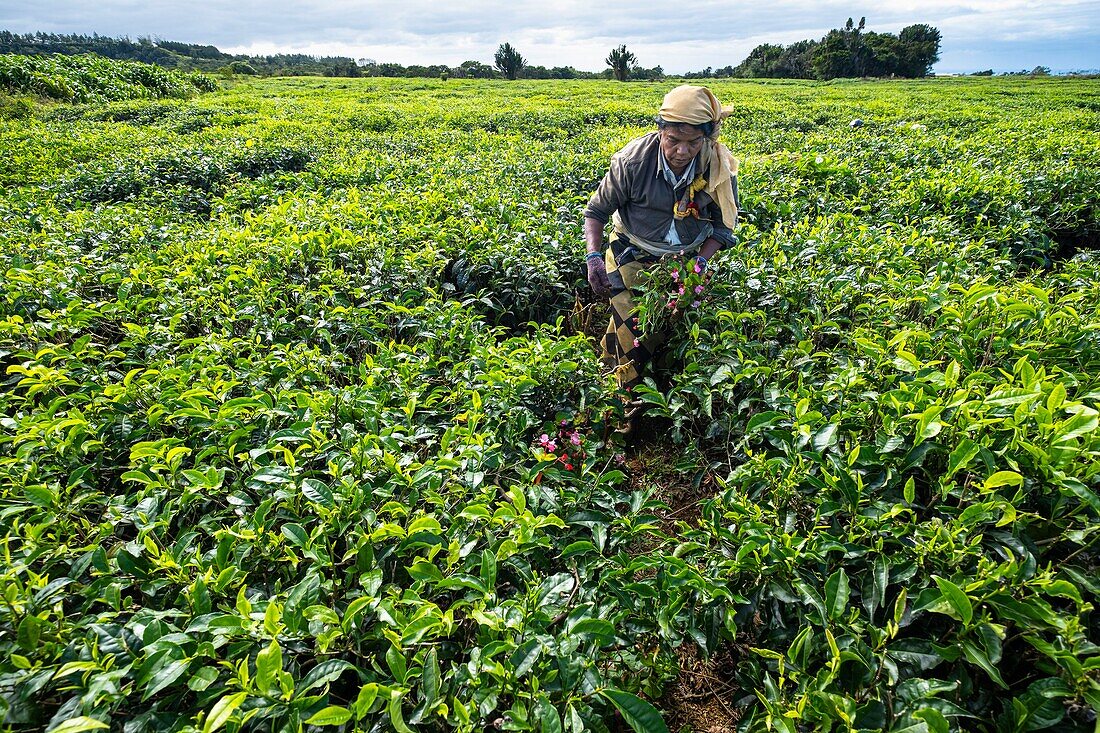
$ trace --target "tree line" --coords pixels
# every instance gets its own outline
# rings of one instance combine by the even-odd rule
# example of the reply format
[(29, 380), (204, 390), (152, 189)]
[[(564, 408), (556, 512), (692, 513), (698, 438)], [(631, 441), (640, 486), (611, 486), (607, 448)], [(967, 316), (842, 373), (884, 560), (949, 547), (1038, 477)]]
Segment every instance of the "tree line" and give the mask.
[(756, 47), (742, 63), (723, 74), (719, 73), (713, 75), (746, 78), (780, 78), (823, 79), (862, 77), (887, 77), (920, 78), (930, 74), (934, 63), (939, 60), (941, 35), (935, 27), (924, 24), (915, 24), (902, 29), (898, 35), (865, 31), (866, 18), (861, 18), (857, 24), (849, 17), (844, 28), (830, 30), (820, 41), (804, 40), (788, 45), (762, 44)]
[[(112, 58), (136, 60), (184, 70), (264, 75), (320, 75), (350, 77), (376, 76), (393, 77), (568, 79), (613, 78), (623, 81), (660, 79), (666, 76), (661, 65), (645, 68), (624, 44), (612, 49), (605, 60), (607, 68), (599, 72), (583, 71), (570, 66), (548, 67), (528, 64), (518, 49), (506, 41), (497, 48), (493, 65), (470, 59), (458, 65), (405, 65), (371, 60), (291, 54), (256, 56), (226, 54), (213, 46), (146, 38), (114, 38), (97, 35), (30, 33), (22, 35), (0, 30), (0, 53), (33, 54), (56, 53), (71, 54), (94, 53)], [(821, 40), (803, 40), (789, 45), (759, 44), (739, 65), (686, 73), (685, 78), (782, 78), (829, 79), (844, 77), (893, 77), (916, 78), (931, 74), (932, 65), (939, 59), (940, 33), (936, 28), (923, 24), (911, 25), (894, 34), (865, 31), (865, 17), (855, 24), (850, 17), (843, 28), (830, 30)]]

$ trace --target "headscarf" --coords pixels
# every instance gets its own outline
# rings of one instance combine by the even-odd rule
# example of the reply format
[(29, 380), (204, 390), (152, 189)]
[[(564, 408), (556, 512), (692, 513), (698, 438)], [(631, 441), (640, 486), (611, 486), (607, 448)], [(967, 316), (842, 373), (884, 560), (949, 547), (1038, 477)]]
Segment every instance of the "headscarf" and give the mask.
[(733, 190), (733, 177), (737, 174), (738, 161), (718, 139), (721, 123), (729, 114), (730, 108), (723, 108), (714, 94), (706, 87), (691, 85), (682, 85), (674, 88), (665, 95), (659, 114), (660, 118), (667, 122), (697, 125), (713, 123), (713, 131), (705, 140), (701, 155), (704, 169), (709, 169), (709, 179), (704, 190), (719, 204), (725, 223), (732, 228), (736, 222), (737, 208)]

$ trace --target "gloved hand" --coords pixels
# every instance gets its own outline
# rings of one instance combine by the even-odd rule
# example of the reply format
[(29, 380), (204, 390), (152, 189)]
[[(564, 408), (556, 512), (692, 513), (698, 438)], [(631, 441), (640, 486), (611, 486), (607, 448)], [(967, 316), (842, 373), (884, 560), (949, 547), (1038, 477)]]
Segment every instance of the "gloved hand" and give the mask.
[(603, 257), (591, 257), (587, 259), (587, 275), (590, 286), (594, 295), (599, 298), (605, 298), (610, 295), (611, 285), (606, 270), (606, 266)]

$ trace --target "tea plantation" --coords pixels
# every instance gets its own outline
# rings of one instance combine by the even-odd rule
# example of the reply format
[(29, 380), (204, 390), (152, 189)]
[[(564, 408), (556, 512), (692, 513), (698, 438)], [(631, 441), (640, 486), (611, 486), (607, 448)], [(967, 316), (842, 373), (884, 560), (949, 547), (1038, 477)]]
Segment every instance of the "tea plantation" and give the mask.
[(648, 129), (668, 83), (261, 79), (193, 98), (34, 105), (33, 113), (0, 120), (0, 576), (0, 730), (84, 731), (666, 731), (1093, 731), (1100, 701), (1100, 84), (1096, 80), (946, 79), (915, 82), (714, 82), (719, 98), (735, 107), (722, 138), (742, 161), (739, 245), (720, 254), (702, 306), (679, 329), (643, 396), (663, 436), (631, 453), (614, 436), (621, 404), (580, 323), (607, 317), (586, 299), (580, 213), (615, 149)]

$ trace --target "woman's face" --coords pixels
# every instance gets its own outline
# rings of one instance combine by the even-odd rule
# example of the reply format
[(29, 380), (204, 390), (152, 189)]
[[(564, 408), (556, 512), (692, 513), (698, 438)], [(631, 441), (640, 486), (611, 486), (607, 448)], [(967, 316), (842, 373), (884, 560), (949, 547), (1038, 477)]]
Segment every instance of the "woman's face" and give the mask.
[(660, 141), (661, 149), (669, 166), (675, 174), (680, 175), (687, 166), (699, 153), (702, 149), (705, 137), (699, 129), (689, 125), (670, 125), (660, 130)]

